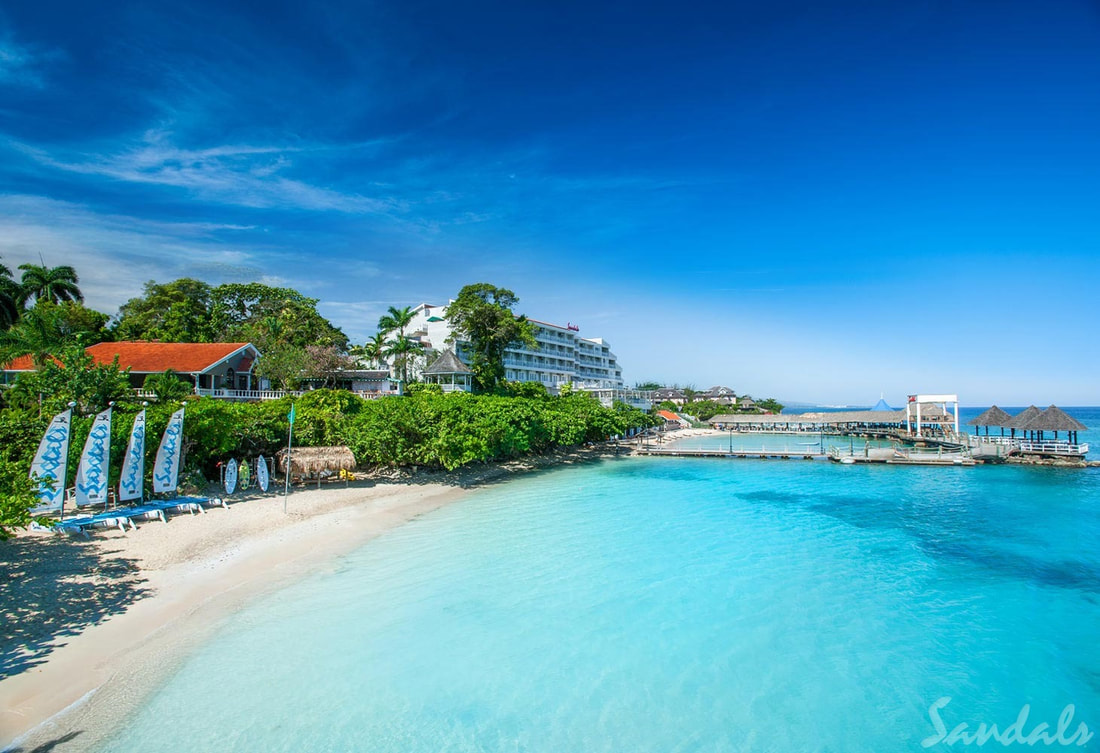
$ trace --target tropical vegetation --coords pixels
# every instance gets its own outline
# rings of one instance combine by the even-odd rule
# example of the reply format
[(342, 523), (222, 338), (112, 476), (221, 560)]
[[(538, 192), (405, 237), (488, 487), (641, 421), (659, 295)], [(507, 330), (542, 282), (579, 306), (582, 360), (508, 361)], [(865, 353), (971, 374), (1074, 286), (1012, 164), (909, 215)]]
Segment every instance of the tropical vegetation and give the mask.
[(510, 290), (494, 286), (488, 283), (476, 283), (462, 288), (457, 298), (448, 306), (446, 316), (452, 327), (452, 339), (469, 342), (469, 365), (473, 374), (475, 387), (481, 391), (491, 391), (505, 379), (504, 354), (506, 349), (518, 345), (537, 347), (533, 325), (522, 315), (514, 315), (513, 308), (520, 299)]
[[(310, 391), (295, 401), (295, 444), (303, 446), (347, 445), (361, 467), (406, 466), (452, 470), (470, 464), (512, 458), (606, 439), (655, 422), (643, 412), (620, 403), (608, 409), (586, 393), (578, 392), (563, 397), (453, 394), (444, 396), (427, 385), (415, 395), (367, 400), (347, 391), (322, 389)], [(83, 440), (90, 429), (91, 417), (114, 400), (110, 478), (117, 480), (132, 418), (141, 407), (118, 365), (96, 366), (80, 361), (78, 351), (70, 351), (59, 364), (48, 363), (42, 371), (20, 377), (19, 384), (4, 393), (5, 408), (0, 411), (0, 525), (0, 530), (29, 524), (26, 511), (35, 501), (25, 478), (39, 440), (53, 414), (64, 409), (69, 400), (77, 401), (69, 462), (71, 484)], [(291, 398), (255, 403), (239, 403), (187, 396), (184, 441), (185, 473), (200, 473), (206, 478), (217, 478), (217, 464), (229, 457), (272, 455), (286, 444)], [(147, 429), (150, 437), (159, 437), (178, 402), (159, 400), (147, 408)], [(146, 474), (151, 475), (156, 441), (147, 444)]]
[[(158, 437), (181, 400), (187, 405), (184, 438), (185, 473), (216, 477), (218, 463), (231, 456), (273, 454), (285, 444), (291, 398), (258, 403), (235, 403), (191, 396), (189, 385), (172, 372), (150, 375), (145, 380), (146, 399), (138, 398), (127, 371), (117, 363), (97, 364), (85, 351), (86, 346), (109, 338), (201, 342), (233, 340), (254, 342), (264, 355), (257, 365), (275, 383), (291, 387), (309, 379), (320, 386), (296, 400), (296, 445), (348, 445), (360, 466), (411, 466), (451, 470), (469, 464), (520, 456), (599, 440), (657, 423), (649, 415), (620, 403), (609, 409), (581, 391), (551, 397), (542, 385), (503, 382), (502, 349), (515, 342), (533, 342), (529, 323), (511, 313), (517, 299), (512, 292), (485, 284), (464, 287), (455, 306), (456, 327), (471, 341), (483, 394), (442, 394), (437, 385), (414, 385), (408, 396), (366, 400), (350, 392), (324, 389), (332, 374), (355, 366), (347, 354), (347, 337), (317, 312), (316, 301), (291, 290), (255, 284), (211, 286), (191, 278), (145, 285), (144, 294), (125, 303), (112, 327), (106, 315), (84, 307), (75, 270), (23, 265), (23, 280), (16, 282), (7, 267), (0, 266), (0, 360), (28, 355), (36, 366), (0, 393), (0, 538), (14, 527), (26, 526), (36, 497), (27, 472), (40, 439), (53, 415), (74, 405), (68, 483), (72, 483), (80, 450), (95, 414), (113, 404), (112, 473), (119, 473), (131, 418), (146, 404), (148, 435)], [(413, 317), (411, 309), (391, 307), (379, 320), (379, 333), (351, 353), (380, 365), (389, 357), (406, 382), (423, 351), (419, 341), (407, 331)], [(148, 443), (146, 470), (151, 473), (157, 442)]]

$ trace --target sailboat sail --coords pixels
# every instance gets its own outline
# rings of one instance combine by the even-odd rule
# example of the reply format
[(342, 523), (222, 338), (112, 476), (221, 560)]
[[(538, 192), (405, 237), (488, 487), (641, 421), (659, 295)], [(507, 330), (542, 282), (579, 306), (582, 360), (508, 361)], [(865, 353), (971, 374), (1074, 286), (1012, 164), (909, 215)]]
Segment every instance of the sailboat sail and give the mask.
[(38, 497), (41, 503), (31, 510), (31, 514), (40, 514), (61, 510), (63, 503), (69, 445), (71, 434), (71, 408), (54, 417), (45, 433), (33, 460), (30, 470), (30, 478), (38, 481)]
[(164, 493), (176, 491), (178, 484), (178, 476), (181, 452), (184, 415), (184, 408), (180, 409), (172, 414), (157, 452), (153, 472), (153, 488), (155, 493)]
[(84, 446), (77, 472), (75, 492), (75, 505), (80, 506), (106, 503), (108, 490), (109, 461), (112, 409), (108, 409), (96, 415)]
[(118, 497), (120, 501), (142, 500), (143, 496), (145, 433), (145, 422), (146, 414), (144, 409), (135, 417), (124, 460), (119, 485), (119, 492)]

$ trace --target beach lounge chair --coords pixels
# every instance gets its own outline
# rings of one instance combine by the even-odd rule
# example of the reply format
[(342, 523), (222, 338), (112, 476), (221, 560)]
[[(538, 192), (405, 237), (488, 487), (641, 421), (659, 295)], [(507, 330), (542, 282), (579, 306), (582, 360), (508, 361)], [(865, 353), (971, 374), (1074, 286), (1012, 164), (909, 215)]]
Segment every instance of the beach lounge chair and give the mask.
[(163, 509), (167, 510), (178, 509), (186, 509), (192, 513), (197, 512), (205, 512), (204, 506), (218, 506), (228, 509), (228, 505), (224, 499), (220, 497), (175, 497), (170, 499), (150, 502), (150, 504), (157, 504)]

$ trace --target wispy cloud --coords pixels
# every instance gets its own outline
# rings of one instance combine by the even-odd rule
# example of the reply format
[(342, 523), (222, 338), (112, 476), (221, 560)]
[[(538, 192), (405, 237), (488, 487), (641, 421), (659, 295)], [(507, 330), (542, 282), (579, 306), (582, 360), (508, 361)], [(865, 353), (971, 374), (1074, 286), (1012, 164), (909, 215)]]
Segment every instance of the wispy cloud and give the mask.
[(243, 230), (240, 226), (205, 223), (177, 223), (150, 221), (128, 216), (99, 214), (80, 205), (33, 196), (0, 195), (0, 256), (10, 268), (26, 262), (39, 263), (40, 254), (47, 265), (68, 264), (77, 267), (88, 305), (106, 312), (115, 312), (120, 304), (140, 293), (144, 282), (153, 279), (165, 282), (185, 275), (216, 282), (253, 280), (279, 284), (279, 280), (268, 273), (262, 250), (233, 239)]
[[(341, 191), (290, 177), (285, 174), (294, 167), (293, 155), (308, 151), (329, 151), (335, 148), (330, 146), (303, 147), (263, 145), (221, 145), (200, 149), (184, 149), (174, 144), (170, 133), (158, 130), (147, 131), (139, 143), (111, 152), (66, 152), (51, 150), (12, 140), (7, 144), (42, 165), (71, 173), (104, 177), (133, 184), (155, 185), (180, 188), (202, 200), (254, 208), (297, 209), (365, 214), (399, 213), (405, 209), (404, 202), (385, 196), (375, 197)], [(351, 145), (348, 149), (362, 148), (364, 145)]]
[(9, 34), (0, 34), (0, 84), (11, 84), (39, 88), (45, 86), (41, 70), (41, 64), (48, 60), (58, 57), (56, 52), (44, 52), (37, 49), (17, 43)]

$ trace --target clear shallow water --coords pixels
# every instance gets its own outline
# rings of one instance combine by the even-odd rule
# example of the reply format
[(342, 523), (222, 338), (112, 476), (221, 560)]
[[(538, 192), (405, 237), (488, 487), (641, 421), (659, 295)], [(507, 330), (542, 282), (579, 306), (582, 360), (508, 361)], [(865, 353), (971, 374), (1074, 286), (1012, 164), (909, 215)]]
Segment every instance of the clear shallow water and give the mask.
[(505, 751), (911, 751), (934, 731), (926, 709), (937, 697), (953, 696), (942, 714), (947, 723), (1013, 722), (1022, 704), (1032, 703), (1031, 720), (1054, 723), (1065, 704), (1075, 703), (1078, 719), (1100, 727), (1100, 472), (1024, 468), (907, 468), (640, 457), (548, 472), (483, 491), (383, 536), (341, 562), (338, 569), (281, 592), (230, 619), (217, 639), (188, 660), (105, 749), (112, 751), (234, 750)]

